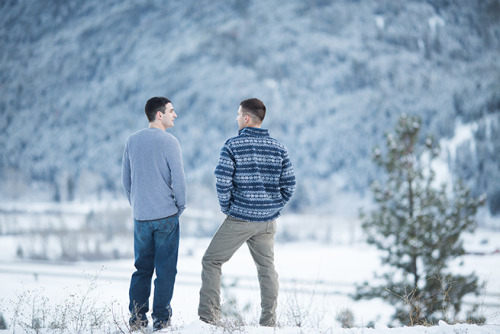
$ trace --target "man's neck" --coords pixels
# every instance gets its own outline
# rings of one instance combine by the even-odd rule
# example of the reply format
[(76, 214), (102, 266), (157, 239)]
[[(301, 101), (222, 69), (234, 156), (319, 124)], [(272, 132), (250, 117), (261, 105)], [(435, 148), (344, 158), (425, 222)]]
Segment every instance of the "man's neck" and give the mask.
[(245, 127), (254, 128), (261, 128), (262, 123), (258, 124), (253, 123), (249, 123), (245, 125)]
[(162, 130), (166, 130), (162, 125), (157, 123), (158, 122), (150, 122), (149, 124), (149, 128), (157, 128)]

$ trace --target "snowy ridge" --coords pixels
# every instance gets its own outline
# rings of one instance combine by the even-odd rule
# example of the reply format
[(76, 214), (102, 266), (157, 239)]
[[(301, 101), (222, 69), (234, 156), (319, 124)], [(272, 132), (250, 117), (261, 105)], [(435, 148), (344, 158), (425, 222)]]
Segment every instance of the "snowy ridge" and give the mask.
[(332, 203), (346, 192), (362, 194), (379, 172), (371, 161), (371, 149), (383, 142), (383, 134), (392, 128), (400, 113), (421, 115), (427, 132), (445, 140), (454, 136), (457, 118), (465, 124), (478, 124), (472, 129), (471, 150), (463, 146), (457, 155), (445, 161), (451, 175), (465, 178), (477, 194), (488, 193), (490, 203), (496, 203), (499, 186), (487, 179), (500, 179), (500, 168), (496, 154), (500, 129), (498, 99), (500, 11), (495, 1), (469, 2), (412, 1), (401, 3), (342, 0), (337, 2), (295, 0), (286, 2), (255, 0), (218, 3), (180, 2), (91, 0), (79, 3), (6, 1), (1, 4), (0, 39), (4, 52), (0, 60), (0, 160), (1, 199), (6, 200), (89, 200), (121, 197), (120, 162), (125, 140), (130, 133), (146, 125), (142, 109), (146, 100), (153, 95), (166, 95), (174, 101), (179, 117), (174, 132), (182, 147), (192, 203), (205, 210), (214, 204), (206, 194), (213, 191), (213, 172), (220, 148), (226, 139), (236, 134), (235, 115), (239, 101), (254, 96), (262, 98), (269, 110), (265, 124), (273, 135), (287, 146), (297, 174), (297, 192), (289, 206), (294, 212), (332, 212)]

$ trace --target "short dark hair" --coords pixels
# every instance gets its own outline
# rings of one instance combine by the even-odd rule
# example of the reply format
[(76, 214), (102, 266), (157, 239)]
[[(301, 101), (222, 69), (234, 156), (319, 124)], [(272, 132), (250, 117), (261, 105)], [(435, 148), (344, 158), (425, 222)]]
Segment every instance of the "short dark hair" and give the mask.
[(256, 118), (261, 122), (264, 120), (266, 112), (266, 108), (263, 102), (260, 100), (256, 98), (252, 98), (244, 100), (240, 104), (243, 110), (244, 108), (243, 112), (245, 112)]
[(162, 97), (154, 97), (149, 99), (146, 103), (145, 108), (145, 113), (150, 123), (151, 122), (155, 121), (157, 111), (162, 111), (160, 112), (165, 113), (166, 107), (167, 104), (172, 102), (168, 98)]

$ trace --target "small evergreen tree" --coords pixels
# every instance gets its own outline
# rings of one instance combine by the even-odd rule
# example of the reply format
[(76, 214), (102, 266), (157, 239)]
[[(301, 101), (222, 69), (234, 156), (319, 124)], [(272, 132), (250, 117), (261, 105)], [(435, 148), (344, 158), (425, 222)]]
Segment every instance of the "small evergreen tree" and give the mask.
[[(362, 225), (367, 235), (367, 241), (382, 251), (381, 262), (396, 270), (392, 272), (376, 276), (382, 283), (378, 286), (371, 286), (366, 282), (357, 288), (355, 299), (381, 297), (397, 307), (394, 319), (405, 325), (432, 324), (440, 319), (453, 322), (462, 308), (462, 298), (469, 293), (478, 294), (480, 289), (477, 276), (473, 273), (468, 275), (456, 275), (446, 271), (449, 262), (463, 255), (464, 249), (460, 236), (463, 231), (473, 232), (476, 225), (474, 217), (479, 206), (484, 204), (484, 198), (472, 198), (467, 188), (460, 181), (455, 184), (451, 193), (447, 191), (446, 184), (436, 188), (435, 175), (431, 162), (439, 153), (439, 149), (431, 137), (426, 138), (425, 143), (419, 143), (418, 139), (421, 123), (419, 118), (402, 115), (395, 129), (395, 134), (387, 133), (387, 152), (383, 155), (380, 149), (375, 149), (374, 161), (388, 173), (384, 185), (377, 181), (371, 186), (378, 209), (368, 213), (361, 212)], [(467, 319), (478, 323), (485, 319)]]
[(8, 329), (7, 323), (6, 322), (4, 318), (2, 313), (0, 313), (0, 330), (4, 330)]

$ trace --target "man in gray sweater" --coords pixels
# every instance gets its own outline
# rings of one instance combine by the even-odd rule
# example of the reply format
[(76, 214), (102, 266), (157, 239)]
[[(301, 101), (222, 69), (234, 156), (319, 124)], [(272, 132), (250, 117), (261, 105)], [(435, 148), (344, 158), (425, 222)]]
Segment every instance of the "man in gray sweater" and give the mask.
[(186, 207), (186, 184), (179, 141), (165, 129), (173, 127), (177, 116), (170, 100), (164, 97), (153, 97), (146, 102), (145, 111), (150, 126), (133, 134), (128, 138), (123, 155), (122, 172), (123, 187), (133, 211), (134, 225), (134, 235), (135, 271), (131, 279), (129, 294), (130, 301), (129, 308), (131, 329), (139, 329), (148, 325), (148, 320), (146, 314), (149, 310), (149, 301), (153, 271), (156, 270), (155, 287), (152, 312), (153, 330), (160, 330), (170, 324), (172, 310), (170, 305), (175, 281), (179, 242), (179, 217)]

